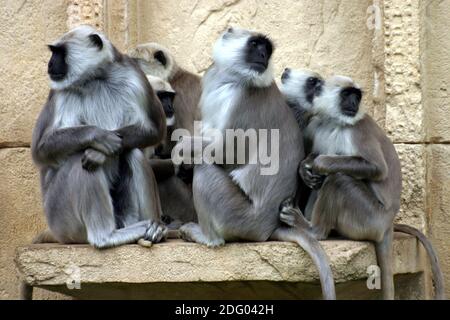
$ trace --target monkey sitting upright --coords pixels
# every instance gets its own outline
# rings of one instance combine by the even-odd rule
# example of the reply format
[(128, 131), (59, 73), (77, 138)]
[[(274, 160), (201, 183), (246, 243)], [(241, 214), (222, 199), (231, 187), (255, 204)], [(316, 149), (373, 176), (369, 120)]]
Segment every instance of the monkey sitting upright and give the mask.
[(183, 166), (175, 167), (172, 162), (171, 157), (171, 152), (173, 148), (173, 142), (169, 140), (175, 128), (176, 119), (178, 115), (174, 111), (173, 103), (176, 93), (169, 83), (157, 77), (151, 76), (147, 77), (162, 104), (166, 116), (167, 132), (166, 139), (161, 142), (158, 146), (149, 148), (146, 155), (149, 160), (157, 180), (163, 215), (163, 220), (168, 225), (169, 229), (177, 229), (184, 223), (197, 221), (195, 210), (192, 197), (192, 181), (193, 169), (185, 170)]
[[(160, 192), (164, 217), (171, 229), (179, 227), (181, 223), (197, 221), (192, 199), (192, 189), (193, 167), (183, 164), (176, 168), (170, 158), (175, 143), (171, 139), (172, 132), (178, 129), (185, 129), (194, 135), (194, 122), (201, 120), (200, 111), (198, 106), (201, 93), (201, 78), (177, 65), (174, 57), (168, 49), (157, 43), (146, 43), (139, 45), (129, 53), (136, 61), (144, 72), (153, 80), (160, 79), (168, 84), (176, 93), (173, 99), (173, 121), (168, 128), (168, 132), (165, 139), (155, 151), (160, 155), (150, 161), (157, 177), (171, 178), (162, 186), (159, 182)], [(172, 178), (169, 173), (176, 173)]]
[[(436, 255), (430, 243), (420, 231), (409, 226), (393, 224), (394, 219), (399, 210), (402, 182), (400, 162), (393, 144), (370, 116), (366, 114), (361, 106), (362, 90), (349, 78), (335, 75), (321, 85), (308, 100), (311, 104), (311, 117), (307, 124), (305, 135), (311, 143), (311, 154), (301, 163), (300, 174), (307, 185), (314, 190), (309, 200), (306, 212), (307, 218), (311, 220), (312, 234), (318, 239), (326, 239), (331, 230), (336, 230), (339, 234), (354, 240), (370, 240), (375, 242), (378, 262), (381, 268), (383, 299), (394, 299), (392, 244), (394, 230), (414, 235), (423, 243), (430, 257), (436, 288), (436, 298), (444, 299), (443, 279)], [(296, 71), (285, 75), (283, 83), (283, 91), (295, 96), (295, 85), (300, 96), (305, 96), (308, 86), (308, 73)], [(282, 222), (295, 226), (297, 218), (303, 224), (299, 211), (295, 216), (292, 210), (289, 214), (284, 213), (281, 217)]]
[(80, 26), (67, 33), (49, 47), (52, 53), (48, 68), (51, 84), (50, 94), (34, 130), (31, 150), (34, 161), (40, 168), (44, 208), (52, 236), (60, 243), (88, 243), (97, 248), (107, 248), (135, 242), (141, 238), (158, 243), (165, 237), (168, 229), (160, 222), (161, 212), (158, 191), (152, 170), (141, 149), (157, 144), (164, 138), (165, 126), (163, 109), (143, 72), (133, 60), (119, 52), (105, 36), (89, 26)]
[(224, 139), (212, 140), (207, 149), (215, 145), (223, 151), (214, 164), (203, 164), (195, 166), (193, 186), (194, 202), (198, 217), (199, 223), (190, 223), (181, 227), (180, 231), (184, 239), (213, 247), (220, 246), (233, 241), (265, 241), (269, 240), (290, 241), (297, 243), (309, 253), (318, 269), (325, 299), (335, 299), (335, 290), (333, 277), (327, 256), (319, 242), (305, 232), (281, 224), (279, 218), (280, 206), (282, 212), (289, 212), (291, 202), (285, 200), (294, 196), (298, 178), (296, 174), (300, 161), (304, 158), (303, 139), (294, 117), (274, 81), (271, 61), (273, 50), (273, 43), (263, 34), (236, 28), (229, 28), (218, 40), (214, 47), (214, 63), (203, 78), (203, 89), (201, 103), (204, 134), (209, 138), (208, 134), (213, 128), (224, 136), (228, 130), (255, 130), (259, 132), (266, 130), (279, 139), (271, 137), (269, 144), (278, 149), (271, 155), (282, 156), (277, 172), (264, 174), (265, 165), (258, 161), (254, 163), (248, 159), (256, 154), (246, 142), (246, 160), (239, 164), (234, 153), (234, 163), (228, 162), (223, 166), (227, 157)]

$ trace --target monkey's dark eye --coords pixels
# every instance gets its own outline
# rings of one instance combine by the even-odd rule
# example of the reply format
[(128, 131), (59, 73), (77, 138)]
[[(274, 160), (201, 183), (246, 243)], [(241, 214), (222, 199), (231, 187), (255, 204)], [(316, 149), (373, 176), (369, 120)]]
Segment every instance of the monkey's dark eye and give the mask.
[(250, 43), (252, 47), (257, 47), (258, 43), (255, 41), (251, 41)]
[(314, 77), (311, 77), (307, 79), (309, 85), (310, 84), (312, 86), (316, 85), (318, 82), (320, 80)]
[(227, 32), (229, 33), (233, 33), (233, 31), (234, 31), (232, 27), (228, 28)]

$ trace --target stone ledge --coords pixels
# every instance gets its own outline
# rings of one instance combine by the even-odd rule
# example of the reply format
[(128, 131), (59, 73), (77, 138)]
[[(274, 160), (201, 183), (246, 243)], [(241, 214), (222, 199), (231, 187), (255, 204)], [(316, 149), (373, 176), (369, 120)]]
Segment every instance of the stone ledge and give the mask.
[[(88, 246), (80, 245), (73, 246), (49, 244), (21, 247), (17, 249), (15, 261), (20, 278), (25, 280), (28, 284), (80, 298), (215, 298), (219, 297), (252, 298), (289, 298), (317, 297), (320, 293), (317, 272), (308, 255), (295, 244), (279, 242), (227, 244), (224, 248), (209, 249), (199, 245), (180, 241), (170, 241), (156, 245), (149, 249), (135, 245), (125, 246), (104, 251), (98, 251)], [(336, 282), (348, 291), (348, 283), (360, 280), (359, 289), (369, 291), (360, 283), (367, 278), (366, 267), (376, 264), (374, 249), (370, 243), (339, 240), (321, 242), (330, 258)], [(396, 275), (419, 273), (423, 271), (422, 254), (415, 239), (407, 236), (396, 235), (394, 250), (395, 261), (394, 270)], [(82, 290), (67, 290), (66, 285), (69, 270), (79, 266)]]

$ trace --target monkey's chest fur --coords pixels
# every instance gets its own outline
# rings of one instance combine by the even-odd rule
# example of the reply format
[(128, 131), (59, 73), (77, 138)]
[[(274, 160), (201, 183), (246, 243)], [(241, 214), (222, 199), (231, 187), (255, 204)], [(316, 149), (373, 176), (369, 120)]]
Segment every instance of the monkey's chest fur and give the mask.
[(55, 115), (53, 123), (53, 128), (64, 128), (85, 125), (91, 125), (108, 130), (116, 130), (124, 126), (142, 123), (143, 119), (147, 119), (145, 112), (146, 101), (143, 88), (140, 86), (139, 82), (134, 74), (129, 74), (129, 79), (116, 79), (109, 81), (93, 81), (85, 85), (80, 89), (65, 90), (58, 93), (56, 97), (55, 110)]
[(355, 156), (357, 155), (357, 151), (355, 147), (354, 139), (352, 134), (352, 130), (348, 128), (339, 126), (329, 121), (324, 121), (315, 117), (311, 121), (307, 127), (305, 133), (306, 138), (312, 141), (312, 152), (317, 154), (328, 155), (336, 155)]

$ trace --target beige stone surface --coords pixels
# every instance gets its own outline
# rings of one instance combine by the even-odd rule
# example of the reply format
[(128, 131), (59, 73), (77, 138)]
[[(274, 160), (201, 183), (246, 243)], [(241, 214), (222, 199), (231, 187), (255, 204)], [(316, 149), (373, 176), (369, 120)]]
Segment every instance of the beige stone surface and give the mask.
[(426, 153), (425, 146), (420, 144), (415, 145), (407, 144), (396, 144), (395, 146), (400, 158), (402, 169), (403, 187), (401, 199), (401, 208), (396, 220), (397, 222), (411, 225), (416, 227), (423, 231), (426, 231), (427, 223), (426, 214), (425, 216), (427, 196), (425, 187), (426, 185)]
[(385, 64), (384, 71), (386, 82), (386, 125), (387, 131), (396, 143), (409, 142), (423, 142), (425, 135), (424, 129), (420, 63), (421, 55), (421, 19), (420, 0), (399, 1), (395, 0), (383, 0), (385, 17), (384, 21), (385, 37)]
[(0, 146), (24, 146), (29, 145), (33, 126), (39, 112), (48, 94), (47, 65), (50, 55), (46, 46), (63, 33), (66, 29), (67, 13), (67, 0), (20, 1), (12, 0), (0, 0), (0, 97)]
[[(43, 225), (37, 175), (30, 161), (28, 146), (35, 120), (48, 92), (46, 71), (49, 54), (45, 46), (69, 28), (82, 23), (90, 23), (104, 30), (122, 51), (140, 42), (153, 41), (161, 42), (172, 50), (181, 64), (195, 72), (202, 74), (211, 63), (211, 47), (216, 37), (229, 25), (256, 29), (269, 34), (275, 41), (277, 48), (274, 56), (277, 76), (287, 67), (307, 67), (326, 74), (337, 73), (353, 76), (366, 91), (365, 103), (369, 111), (394, 140), (403, 164), (404, 188), (398, 221), (411, 224), (430, 233), (439, 252), (446, 274), (450, 274), (448, 234), (448, 185), (450, 128), (448, 116), (450, 109), (449, 87), (450, 81), (450, 42), (447, 35), (450, 27), (450, 0), (435, 1), (407, 0), (367, 0), (357, 1), (315, 0), (293, 1), (287, 6), (284, 0), (265, 1), (249, 0), (151, 0), (51, 0), (33, 1), (0, 0), (0, 138), (0, 177), (5, 181), (0, 190), (0, 224), (8, 226), (6, 232), (0, 235), (1, 254), (0, 259), (0, 298), (15, 298), (17, 293), (11, 255), (15, 246), (26, 244)], [(377, 23), (377, 13), (385, 14), (381, 30), (370, 26)], [(43, 298), (54, 297), (47, 294), (39, 295)], [(1, 149), (7, 147), (20, 147), (16, 149)]]
[(229, 26), (239, 26), (267, 33), (274, 40), (277, 47), (274, 56), (275, 74), (278, 79), (285, 68), (309, 68), (328, 75), (333, 73), (351, 75), (366, 89), (365, 103), (373, 114), (375, 74), (372, 41), (375, 33), (367, 25), (368, 16), (367, 11), (372, 2), (367, 0), (359, 1), (318, 0), (292, 1), (287, 5), (285, 0), (268, 1), (246, 0), (202, 0), (198, 1), (158, 0), (156, 1), (139, 1), (137, 22), (139, 32), (135, 41), (140, 42), (156, 41), (162, 43), (171, 50), (182, 65), (193, 71), (201, 74), (211, 65), (212, 45), (220, 34)]
[(434, 142), (450, 142), (450, 122), (447, 115), (450, 114), (450, 42), (448, 36), (448, 31), (450, 27), (450, 21), (448, 18), (450, 14), (450, 0), (443, 1), (425, 1), (422, 6), (423, 14), (422, 21), (424, 37), (422, 61), (423, 65), (423, 81), (425, 113), (427, 140)]
[(67, 13), (67, 25), (68, 29), (73, 28), (81, 24), (88, 24), (93, 26), (101, 30), (104, 28), (104, 5), (105, 1), (101, 0), (68, 0)]
[(442, 265), (446, 282), (447, 296), (450, 296), (450, 145), (432, 145), (427, 148), (429, 166), (428, 171), (427, 187), (429, 192), (429, 206), (428, 211), (430, 215), (430, 233)]
[[(62, 286), (74, 279), (78, 279), (82, 287), (87, 285), (91, 291), (94, 284), (98, 287), (116, 283), (133, 285), (166, 283), (177, 284), (182, 287), (184, 283), (216, 283), (245, 281), (256, 282), (260, 281), (314, 284), (318, 284), (318, 274), (309, 256), (295, 244), (279, 242), (229, 244), (218, 249), (209, 249), (201, 245), (177, 241), (172, 241), (156, 245), (149, 249), (134, 245), (103, 251), (99, 251), (87, 246), (37, 245), (19, 248), (15, 260), (17, 268), (27, 283), (38, 286)], [(367, 267), (377, 264), (373, 246), (366, 242), (359, 242), (331, 240), (322, 243), (330, 259), (336, 283), (340, 283), (367, 279)], [(417, 273), (423, 270), (422, 258), (423, 254), (414, 238), (398, 235), (394, 247), (395, 260), (394, 265), (395, 274), (404, 274)]]
[[(0, 299), (18, 299), (18, 283), (13, 261), (16, 247), (30, 243), (33, 237), (45, 228), (45, 221), (43, 213), (42, 215), (38, 175), (32, 164), (29, 149), (23, 148), (18, 148), (14, 149), (0, 149), (0, 181), (2, 181), (0, 191), (0, 224), (2, 227), (2, 232), (0, 232)], [(42, 299), (53, 298), (57, 296), (49, 295), (48, 292), (42, 293), (37, 292), (37, 297)]]

